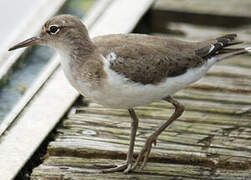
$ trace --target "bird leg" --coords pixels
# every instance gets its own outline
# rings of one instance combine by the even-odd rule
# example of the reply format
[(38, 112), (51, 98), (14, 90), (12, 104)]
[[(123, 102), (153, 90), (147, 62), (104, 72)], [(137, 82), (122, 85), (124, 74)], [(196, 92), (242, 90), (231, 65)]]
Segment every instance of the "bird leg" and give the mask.
[(184, 111), (184, 106), (180, 103), (174, 99), (170, 96), (167, 97), (162, 100), (164, 100), (174, 105), (175, 107), (175, 111), (168, 120), (155, 131), (146, 141), (144, 146), (139, 154), (135, 163), (132, 168), (132, 170), (135, 170), (140, 164), (142, 162), (141, 168), (142, 170), (145, 166), (149, 156), (152, 146), (153, 142), (155, 144), (158, 137), (171, 123), (179, 117), (181, 116)]
[(131, 170), (133, 161), (133, 156), (135, 141), (138, 125), (138, 121), (139, 121), (135, 112), (134, 109), (130, 109), (127, 111), (129, 111), (132, 121), (131, 120), (131, 125), (130, 142), (129, 149), (126, 162), (127, 162), (128, 166), (127, 165), (127, 169), (125, 169), (124, 173), (127, 173)]
[(167, 97), (163, 99), (163, 100), (167, 101), (175, 106), (175, 111), (168, 120), (155, 131), (146, 141), (144, 146), (140, 152), (137, 158), (135, 163), (133, 165), (133, 153), (135, 141), (136, 134), (138, 126), (138, 119), (133, 109), (128, 109), (129, 112), (132, 120), (131, 124), (130, 143), (126, 162), (124, 163), (108, 169), (103, 170), (101, 171), (105, 173), (112, 172), (124, 171), (124, 173), (127, 173), (136, 169), (140, 164), (142, 162), (141, 168), (143, 169), (145, 166), (152, 148), (152, 144), (156, 144), (157, 139), (160, 134), (175, 120), (179, 117), (181, 116), (184, 111), (184, 106), (170, 96)]
[(112, 168), (102, 170), (103, 173), (116, 172), (120, 171), (124, 171), (124, 173), (127, 173), (132, 170), (133, 156), (134, 149), (136, 134), (138, 126), (138, 119), (134, 110), (134, 109), (130, 108), (132, 109), (128, 109), (129, 113), (131, 117), (131, 126), (130, 141), (129, 148), (126, 161), (125, 163), (118, 165)]

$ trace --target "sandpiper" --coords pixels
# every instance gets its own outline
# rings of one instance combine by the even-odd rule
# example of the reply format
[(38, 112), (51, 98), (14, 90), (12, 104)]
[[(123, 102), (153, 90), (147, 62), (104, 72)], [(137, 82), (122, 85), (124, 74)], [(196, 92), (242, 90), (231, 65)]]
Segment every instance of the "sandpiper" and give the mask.
[[(200, 42), (186, 42), (169, 38), (138, 34), (118, 34), (101, 36), (91, 39), (86, 28), (79, 18), (69, 15), (62, 15), (51, 18), (47, 21), (42, 28), (39, 36), (28, 39), (16, 45), (9, 49), (10, 50), (33, 45), (45, 45), (53, 48), (61, 55), (61, 63), (65, 74), (72, 86), (78, 90), (82, 95), (90, 97), (93, 101), (107, 107), (128, 109), (130, 115), (132, 120), (131, 125), (130, 142), (126, 163), (102, 170), (102, 172), (110, 172), (123, 171), (126, 173), (134, 170), (139, 167), (144, 167), (148, 159), (153, 144), (155, 144), (158, 137), (172, 122), (182, 115), (184, 110), (184, 106), (176, 100), (172, 98), (173, 94), (201, 78), (215, 63), (227, 58), (237, 55), (247, 53), (251, 51), (251, 47), (243, 48), (230, 48), (228, 47), (242, 42), (235, 40), (237, 34), (229, 34), (213, 39)], [(152, 134), (147, 140), (135, 162), (133, 156), (135, 138), (138, 126), (138, 119), (133, 108), (137, 106), (149, 104), (159, 100), (164, 100), (174, 105), (175, 110), (171, 117)]]

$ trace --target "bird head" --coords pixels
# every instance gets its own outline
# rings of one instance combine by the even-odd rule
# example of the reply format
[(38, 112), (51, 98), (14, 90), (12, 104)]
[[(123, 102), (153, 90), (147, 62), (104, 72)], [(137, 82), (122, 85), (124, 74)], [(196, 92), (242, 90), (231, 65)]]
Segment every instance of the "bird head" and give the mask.
[(10, 48), (9, 47), (9, 51), (29, 46), (38, 45), (43, 45), (51, 47), (56, 49), (63, 50), (69, 50), (76, 46), (79, 47), (84, 46), (92, 41), (90, 39), (88, 33), (88, 32), (85, 26), (81, 21), (80, 19), (74, 16), (70, 15), (60, 15), (52, 18), (47, 21), (42, 27), (40, 32), (38, 36), (33, 37), (19, 43)]

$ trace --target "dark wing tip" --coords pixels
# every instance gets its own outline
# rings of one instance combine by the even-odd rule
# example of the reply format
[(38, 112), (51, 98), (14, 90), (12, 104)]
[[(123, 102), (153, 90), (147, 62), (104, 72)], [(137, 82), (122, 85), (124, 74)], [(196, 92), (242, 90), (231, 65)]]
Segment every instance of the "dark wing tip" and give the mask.
[(233, 41), (237, 36), (237, 34), (233, 33), (229, 34), (227, 34), (220, 37), (216, 38), (217, 41), (221, 41), (223, 39), (230, 39), (228, 40)]
[[(203, 56), (200, 56), (204, 58), (209, 58), (216, 55), (221, 54), (223, 52), (224, 48), (230, 46), (242, 43), (242, 41), (236, 41), (235, 39), (237, 36), (237, 34), (231, 33), (233, 34), (228, 34), (221, 36), (217, 38), (216, 37), (216, 42), (211, 44), (203, 49), (204, 48), (199, 49), (198, 52), (200, 52), (204, 51), (204, 53), (199, 53)], [(208, 50), (207, 53), (205, 53), (206, 49)]]

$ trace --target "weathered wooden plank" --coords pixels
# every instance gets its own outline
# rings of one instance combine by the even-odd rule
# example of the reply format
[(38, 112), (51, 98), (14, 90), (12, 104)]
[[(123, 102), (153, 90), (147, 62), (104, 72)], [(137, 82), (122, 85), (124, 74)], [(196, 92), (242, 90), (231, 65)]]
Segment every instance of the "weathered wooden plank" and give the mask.
[[(212, 69), (206, 74), (208, 75), (226, 77), (244, 78), (246, 78), (250, 79), (251, 77), (251, 67), (245, 66), (246, 67), (241, 67), (230, 65), (225, 65), (219, 64), (217, 65), (212, 67)], [(250, 56), (246, 56), (249, 58), (244, 60), (246, 61), (244, 62), (250, 62), (251, 64)], [(229, 61), (224, 62), (228, 64), (232, 63)], [(238, 57), (238, 59), (242, 59), (244, 57), (242, 56), (243, 57)], [(231, 60), (233, 61), (234, 60), (235, 62), (235, 59)]]
[[(181, 144), (162, 141), (160, 141), (157, 146), (153, 148), (152, 153), (150, 157), (150, 161), (155, 162), (174, 162), (180, 164), (189, 164), (200, 165), (208, 167), (222, 168), (229, 169), (250, 169), (251, 162), (248, 153), (248, 152), (229, 149), (209, 147), (209, 148), (206, 147), (196, 148), (196, 146), (184, 145)], [(70, 156), (88, 158), (90, 157), (95, 158), (108, 158), (125, 159), (128, 148), (128, 140), (125, 140), (119, 136), (119, 140), (115, 139), (99, 137), (100, 138), (87, 137), (83, 137), (59, 139), (51, 144), (49, 148), (49, 156)], [(144, 143), (141, 139), (137, 139), (136, 148), (136, 152), (138, 152)]]
[(191, 12), (201, 14), (209, 14), (229, 16), (238, 16), (247, 17), (251, 18), (250, 8), (251, 6), (251, 2), (248, 0), (242, 0), (241, 3), (239, 1), (233, 0), (220, 0), (222, 1), (214, 0), (209, 0), (211, 1), (204, 0), (200, 1), (194, 0), (190, 0), (189, 3), (185, 0), (184, 1), (166, 0), (158, 0), (153, 8), (157, 9), (166, 10), (170, 10), (182, 12)]
[[(178, 119), (183, 120), (190, 122), (204, 122), (216, 124), (231, 125), (247, 126), (250, 122), (250, 117), (237, 115), (218, 114), (205, 112), (193, 111), (185, 111), (182, 117)], [(173, 112), (171, 109), (155, 108), (141, 107), (137, 107), (139, 108), (135, 108), (139, 117), (144, 117), (162, 119), (166, 119), (168, 114), (170, 114)], [(89, 108), (85, 108), (84, 112), (87, 113), (91, 113), (95, 114), (95, 113), (108, 115), (127, 116), (128, 116), (128, 112), (126, 110), (116, 109), (104, 108), (96, 107), (98, 108), (92, 107), (87, 107)]]
[[(226, 104), (220, 101), (218, 101), (214, 99), (209, 99), (206, 101), (203, 99), (198, 98), (196, 99), (183, 99), (179, 98), (181, 102), (185, 105), (186, 109), (186, 110), (203, 112), (207, 112), (223, 114), (240, 115), (245, 114), (249, 116), (250, 114), (249, 110), (251, 107), (251, 103), (246, 105), (239, 103), (230, 104), (226, 105)], [(173, 107), (174, 106), (168, 103), (159, 102), (155, 102), (148, 106), (150, 110), (154, 109), (155, 108), (159, 108), (172, 109)], [(103, 107), (94, 103), (90, 103), (88, 107), (101, 107), (99, 108)], [(78, 108), (74, 109), (80, 112), (85, 110), (85, 108), (78, 107)], [(238, 100), (238, 95), (237, 97), (236, 97)], [(148, 107), (143, 107), (146, 108)]]
[(224, 61), (219, 64), (226, 64), (234, 66), (238, 66), (246, 68), (246, 67), (250, 68), (251, 66), (250, 55), (248, 56), (234, 57), (225, 61)]
[[(236, 162), (235, 158), (239, 162), (243, 162), (243, 164), (250, 164), (251, 162), (245, 159), (250, 157), (250, 143), (246, 140), (241, 140), (239, 139), (235, 140), (226, 136), (215, 136), (197, 135), (185, 133), (181, 132), (181, 133), (177, 135), (173, 135), (170, 133), (165, 133), (160, 136), (157, 147), (153, 148), (152, 154), (151, 156), (155, 158), (153, 161), (157, 161), (161, 157), (162, 161), (167, 161), (171, 159), (175, 160), (176, 158), (170, 157), (170, 152), (172, 154), (176, 152), (176, 156), (182, 155), (184, 156), (190, 154), (192, 157), (187, 157), (187, 161), (199, 161), (203, 157), (211, 156), (209, 155), (212, 154), (216, 157), (211, 158), (209, 157), (207, 161), (210, 160), (218, 160), (224, 162), (226, 157), (230, 158), (229, 162)], [(60, 155), (60, 151), (64, 150), (64, 144), (72, 146), (76, 148), (76, 152), (79, 150), (83, 151), (78, 156), (84, 157), (88, 157), (88, 152), (84, 153), (83, 149), (90, 149), (91, 152), (94, 148), (97, 154), (93, 156), (105, 156), (110, 153), (106, 151), (115, 151), (114, 147), (115, 148), (119, 148), (120, 152), (118, 153), (126, 153), (128, 148), (127, 146), (128, 140), (129, 132), (123, 131), (116, 131), (111, 128), (101, 128), (101, 130), (95, 129), (97, 128), (90, 127), (88, 132), (100, 132), (99, 134), (105, 133), (107, 137), (105, 138), (100, 135), (93, 135), (89, 137), (85, 135), (79, 133), (75, 135), (66, 135), (62, 137), (58, 137), (56, 141), (51, 144), (50, 149), (50, 155)], [(139, 134), (137, 139), (136, 148), (138, 152), (141, 146), (142, 147), (147, 137), (153, 132), (149, 130), (144, 130), (140, 129)], [(65, 156), (72, 155), (72, 147), (67, 147), (66, 150)], [(95, 147), (95, 143), (91, 144), (94, 140), (98, 145), (103, 145), (99, 148)], [(117, 137), (112, 139), (108, 137), (109, 134), (111, 138), (113, 135)], [(122, 133), (121, 135), (117, 135), (118, 132)], [(181, 159), (176, 162), (181, 163)], [(109, 148), (109, 146), (113, 146), (114, 148)], [(143, 136), (141, 132), (145, 132)], [(60, 131), (64, 133), (66, 132)]]
[[(208, 112), (224, 114), (240, 115), (245, 109), (247, 109), (251, 108), (251, 103), (250, 105), (236, 104), (238, 103), (233, 104), (229, 104), (227, 105), (221, 102), (214, 101), (209, 99), (208, 101), (198, 100), (182, 99), (181, 101), (185, 106), (187, 111), (188, 110), (193, 111)], [(150, 106), (156, 107), (163, 108), (172, 108), (174, 107), (170, 104), (166, 103), (156, 103), (158, 102), (154, 103)]]
[[(152, 29), (165, 32), (166, 30), (166, 23), (173, 22), (184, 22), (192, 24), (197, 24), (210, 26), (227, 27), (237, 27), (250, 24), (251, 14), (249, 10), (248, 10), (251, 5), (250, 0), (245, 0), (240, 2), (235, 0), (220, 0), (222, 1), (214, 0), (208, 1), (204, 0), (200, 1), (193, 0), (189, 1), (162, 0), (158, 0), (155, 5), (153, 9), (151, 14), (152, 22)], [(180, 33), (179, 30), (175, 32)]]
[(240, 78), (234, 77), (236, 78), (224, 77), (214, 77), (206, 76), (208, 77), (203, 77), (201, 80), (196, 83), (191, 85), (190, 87), (194, 87), (195, 88), (200, 89), (217, 90), (227, 92), (236, 92), (246, 94), (244, 93), (249, 94), (251, 93), (251, 80), (249, 79)]
[[(200, 144), (198, 143), (208, 136), (212, 137), (210, 140), (211, 143), (218, 142), (212, 147), (218, 147), (231, 149), (238, 149), (240, 144), (242, 145), (244, 149), (248, 150), (251, 144), (248, 140), (248, 133), (250, 136), (250, 129), (230, 126), (220, 126), (218, 127), (215, 125), (208, 128), (209, 124), (189, 123), (181, 121), (177, 121), (165, 132), (163, 132), (161, 138), (160, 136), (160, 141), (175, 142), (181, 145), (193, 145), (197, 147), (192, 147), (192, 149), (197, 148), (203, 148), (204, 143)], [(79, 116), (72, 119), (68, 120), (63, 124), (66, 129), (58, 130), (64, 134), (63, 136), (58, 136), (57, 140), (61, 141), (65, 138), (74, 139), (82, 138), (85, 134), (86, 130), (94, 133), (92, 137), (95, 136), (99, 136), (98, 134), (105, 132), (110, 134), (109, 138), (110, 137), (115, 136), (118, 140), (123, 139), (128, 139), (127, 134), (129, 134), (129, 118), (124, 117), (112, 116), (103, 116), (88, 115), (84, 116)], [(146, 117), (140, 117), (140, 125), (138, 135), (139, 138), (144, 141), (156, 127), (160, 124), (164, 122), (164, 120), (150, 119)], [(117, 129), (117, 128), (128, 127), (125, 129)], [(228, 139), (231, 144), (227, 144)], [(232, 136), (228, 135), (232, 132)], [(234, 131), (239, 134), (234, 134)], [(240, 135), (243, 133), (243, 136)]]
[[(126, 175), (121, 173), (105, 174), (93, 174), (92, 170), (98, 168), (94, 166), (94, 164), (103, 163), (121, 163), (121, 160), (95, 159), (80, 158), (66, 157), (57, 157), (52, 156), (45, 161), (43, 165), (40, 166), (33, 171), (33, 179), (37, 179), (37, 180), (45, 178), (48, 179), (86, 179), (86, 180), (94, 178), (98, 180), (113, 179), (133, 179), (146, 180), (159, 179), (157, 180), (180, 179), (188, 180), (197, 179), (208, 179), (209, 175), (211, 179), (242, 179), (244, 176), (249, 177), (248, 171), (238, 170), (233, 171), (229, 170), (227, 171), (223, 169), (215, 171), (210, 168), (197, 166), (177, 164), (165, 163), (148, 163), (148, 167), (141, 172), (137, 172), (132, 174)], [(48, 168), (50, 170), (48, 173)], [(186, 172), (184, 175), (184, 171)]]
[(250, 105), (251, 101), (251, 99), (246, 97), (248, 97), (248, 95), (239, 93), (227, 92), (228, 93), (216, 91), (199, 90), (197, 89), (185, 89), (181, 91), (180, 91), (175, 94), (175, 97), (180, 98), (184, 98), (194, 100), (192, 99), (196, 99), (208, 101), (218, 101), (224, 103), (231, 103), (229, 104), (236, 103), (245, 105)]
[[(203, 137), (212, 135), (217, 136), (230, 137), (244, 139), (248, 140), (251, 131), (249, 127), (244, 127), (228, 125), (215, 124), (211, 124), (204, 122), (199, 123), (194, 121), (193, 123), (185, 121), (178, 120), (170, 126), (168, 132), (167, 130), (167, 135), (173, 135), (178, 136), (180, 133), (195, 134), (195, 138), (199, 138), (201, 134)], [(75, 135), (81, 133), (81, 129), (84, 128), (84, 130), (88, 129), (89, 125), (93, 129), (99, 128), (98, 124), (99, 125), (103, 123), (103, 124), (107, 126), (106, 128), (110, 127), (111, 128), (118, 127), (120, 128), (125, 127), (129, 128), (128, 120), (129, 121), (128, 117), (114, 116), (109, 115), (93, 114), (86, 114), (78, 113), (78, 115), (75, 115), (64, 121), (64, 127), (67, 129), (62, 130), (59, 128), (60, 133), (62, 131), (67, 135)], [(146, 117), (140, 117), (140, 123), (142, 127), (146, 127), (153, 129), (164, 120), (154, 119), (150, 119)], [(148, 129), (142, 128), (146, 131)], [(102, 129), (103, 126), (99, 127)], [(119, 122), (116, 121), (119, 119)]]

